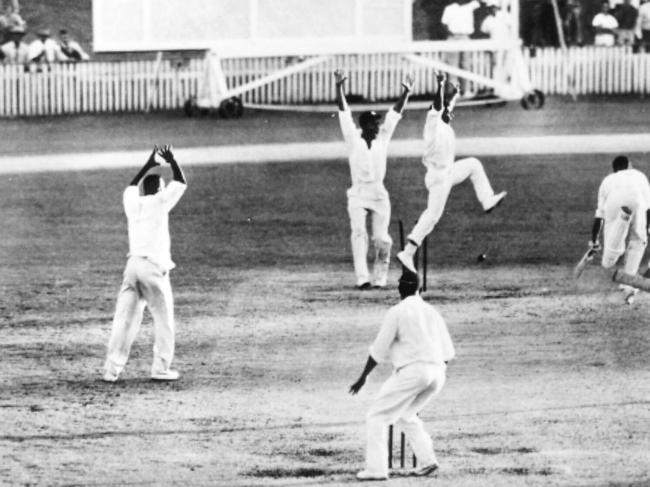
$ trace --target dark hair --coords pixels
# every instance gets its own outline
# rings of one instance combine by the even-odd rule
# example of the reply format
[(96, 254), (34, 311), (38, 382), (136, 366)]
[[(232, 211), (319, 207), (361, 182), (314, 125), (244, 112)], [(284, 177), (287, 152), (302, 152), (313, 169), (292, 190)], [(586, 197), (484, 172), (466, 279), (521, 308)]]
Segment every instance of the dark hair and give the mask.
[(401, 276), (400, 276), (398, 285), (399, 291), (402, 297), (413, 295), (417, 293), (420, 287), (420, 279), (418, 274), (412, 272), (405, 268)]
[(154, 174), (150, 174), (144, 178), (143, 183), (143, 191), (145, 195), (151, 194), (155, 194), (160, 188), (160, 176)]
[(359, 116), (359, 124), (363, 126), (364, 125), (366, 125), (371, 122), (378, 122), (382, 117), (374, 111), (363, 111)]
[(627, 169), (629, 166), (629, 160), (626, 156), (622, 155), (619, 155), (613, 160), (612, 165), (614, 172), (621, 170)]

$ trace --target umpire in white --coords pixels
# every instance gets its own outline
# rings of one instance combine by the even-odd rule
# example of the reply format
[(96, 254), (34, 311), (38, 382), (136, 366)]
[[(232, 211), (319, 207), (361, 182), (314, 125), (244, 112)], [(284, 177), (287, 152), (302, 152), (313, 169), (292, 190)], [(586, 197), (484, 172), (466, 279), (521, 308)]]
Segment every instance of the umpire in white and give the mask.
[(356, 474), (358, 480), (384, 480), (388, 478), (388, 462), (387, 437), (389, 425), (398, 422), (405, 434), (421, 466), (414, 474), (421, 476), (429, 475), (438, 469), (438, 462), (433, 449), (432, 438), (425, 432), (423, 423), (417, 415), (435, 395), (439, 393), (445, 382), (447, 362), (454, 358), (455, 352), (445, 321), (435, 308), (423, 300), (419, 294), (420, 283), (418, 275), (405, 269), (400, 279), (398, 288), (402, 301), (390, 309), (384, 319), (375, 341), (371, 344), (366, 365), (360, 377), (350, 388), (350, 393), (354, 395), (364, 386), (367, 376), (379, 362), (391, 362), (394, 372), (383, 385), (366, 415), (367, 444), (365, 469)]
[[(151, 376), (154, 380), (176, 380), (180, 375), (170, 367), (174, 356), (175, 336), (173, 297), (169, 276), (169, 272), (175, 265), (171, 259), (168, 214), (186, 191), (186, 181), (183, 173), (175, 159), (170, 146), (165, 146), (161, 149), (155, 147), (148, 160), (123, 193), (123, 204), (128, 223), (129, 253), (122, 284), (118, 297), (108, 346), (103, 379), (108, 382), (115, 382), (126, 364), (132, 344), (138, 331), (146, 304), (153, 318), (155, 335)], [(173, 179), (165, 188), (163, 179), (157, 174), (150, 174), (151, 170), (160, 165), (154, 160), (157, 154), (171, 166)], [(142, 185), (142, 196), (139, 192)]]

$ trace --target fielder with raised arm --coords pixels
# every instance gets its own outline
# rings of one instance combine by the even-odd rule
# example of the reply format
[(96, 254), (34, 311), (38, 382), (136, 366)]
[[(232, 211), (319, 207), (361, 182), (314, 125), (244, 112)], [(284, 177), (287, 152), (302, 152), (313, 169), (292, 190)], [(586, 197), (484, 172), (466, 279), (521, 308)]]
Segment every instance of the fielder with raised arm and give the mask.
[[(384, 122), (380, 124), (382, 116), (373, 111), (366, 111), (360, 114), (359, 119), (360, 130), (356, 127), (344, 93), (345, 75), (341, 70), (336, 70), (335, 75), (340, 127), (348, 150), (350, 171), (352, 183), (347, 192), (348, 203), (347, 207), (351, 225), (351, 242), (357, 289), (363, 290), (370, 289), (372, 285), (377, 288), (386, 287), (392, 244), (392, 240), (389, 234), (391, 207), (389, 196), (384, 184), (384, 178), (386, 173), (388, 145), (399, 121), (413, 85), (412, 77), (408, 76), (402, 84), (403, 92), (392, 108), (387, 112)], [(371, 218), (372, 238), (375, 254), (372, 279), (369, 273), (367, 258), (369, 245), (369, 240), (366, 228), (366, 219), (369, 214)]]
[[(122, 284), (118, 296), (104, 368), (104, 381), (115, 382), (126, 365), (130, 350), (141, 323), (145, 306), (149, 308), (154, 324), (154, 340), (151, 378), (155, 380), (177, 380), (180, 374), (171, 368), (175, 344), (175, 330), (173, 300), (169, 271), (176, 266), (171, 259), (168, 214), (186, 191), (186, 181), (183, 173), (175, 159), (170, 146), (165, 146), (161, 149), (155, 148), (146, 163), (124, 191), (123, 204), (128, 224), (129, 252)], [(156, 154), (162, 157), (171, 167), (173, 179), (165, 188), (163, 180), (159, 175), (149, 172), (160, 164), (155, 161)], [(140, 182), (142, 187), (142, 196), (140, 192)]]
[(404, 270), (399, 282), (400, 303), (391, 307), (384, 319), (377, 336), (369, 349), (369, 355), (362, 374), (350, 388), (350, 394), (357, 394), (364, 384), (368, 375), (379, 362), (390, 362), (393, 367), (393, 373), (382, 386), (366, 416), (366, 428), (367, 440), (365, 469), (356, 474), (358, 480), (384, 480), (388, 478), (388, 458), (387, 437), (389, 425), (397, 423), (404, 432), (421, 467), (412, 473), (418, 476), (430, 475), (438, 469), (438, 461), (435, 454), (431, 437), (426, 433), (423, 423), (418, 414), (442, 388), (446, 379), (446, 363), (455, 357), (455, 350), (444, 319), (434, 307), (423, 300), (419, 294), (420, 282), (417, 274)]
[[(645, 174), (633, 167), (626, 156), (619, 155), (612, 162), (613, 173), (605, 177), (599, 186), (597, 207), (592, 227), (591, 239), (588, 245), (591, 250), (600, 248), (599, 237), (602, 228), (603, 234), (603, 246), (601, 266), (605, 269), (613, 268), (621, 256), (625, 254), (624, 273), (634, 277), (637, 273), (647, 245), (648, 225), (650, 221), (650, 185)], [(620, 288), (623, 292), (625, 302), (630, 305), (639, 289), (622, 283)]]
[(398, 261), (412, 272), (416, 272), (413, 260), (414, 255), (424, 239), (434, 228), (441, 217), (452, 187), (468, 179), (471, 181), (477, 198), (486, 213), (492, 211), (505, 197), (508, 192), (494, 193), (481, 162), (475, 157), (464, 158), (454, 162), (456, 147), (455, 133), (450, 124), (453, 117), (453, 112), (459, 92), (458, 86), (454, 86), (449, 96), (445, 96), (446, 78), (441, 74), (437, 76), (438, 92), (427, 115), (423, 133), (425, 149), (422, 161), (427, 170), (424, 181), (428, 191), (427, 207), (408, 236), (408, 241), (404, 249), (397, 254)]

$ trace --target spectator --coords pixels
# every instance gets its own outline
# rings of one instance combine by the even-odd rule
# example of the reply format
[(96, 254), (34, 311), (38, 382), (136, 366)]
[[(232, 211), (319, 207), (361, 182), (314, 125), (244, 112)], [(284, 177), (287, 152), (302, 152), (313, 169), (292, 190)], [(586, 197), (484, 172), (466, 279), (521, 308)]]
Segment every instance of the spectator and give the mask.
[[(454, 2), (446, 6), (443, 12), (441, 22), (444, 26), (446, 31), (446, 38), (450, 40), (467, 40), (474, 32), (474, 13), (481, 6), (478, 0), (455, 0)], [(456, 52), (447, 54), (446, 61), (452, 65), (457, 66), (461, 69), (467, 69), (466, 61), (462, 52)], [(456, 77), (453, 77), (454, 83), (459, 83), (461, 87), (461, 91), (465, 91), (465, 84)]]
[(498, 0), (487, 0), (487, 4), (489, 9), (487, 17), (483, 21), (480, 28), (481, 32), (487, 35), (490, 39), (500, 41), (506, 41), (511, 39), (511, 24), (508, 16), (500, 7)]
[(30, 62), (42, 64), (43, 63), (52, 63), (56, 61), (67, 61), (68, 59), (62, 51), (58, 43), (51, 38), (49, 29), (42, 29), (37, 32), (37, 38), (29, 44), (29, 58)]
[(614, 15), (618, 23), (619, 30), (618, 31), (617, 43), (620, 45), (633, 45), (635, 42), (635, 33), (638, 15), (638, 10), (631, 4), (631, 0), (622, 0), (624, 2), (617, 5), (614, 10)]
[(446, 30), (446, 39), (462, 40), (469, 39), (474, 32), (474, 12), (480, 7), (480, 3), (476, 0), (457, 0), (450, 4), (444, 9), (441, 21)]
[(584, 43), (584, 36), (582, 18), (582, 6), (580, 0), (568, 0), (565, 6), (562, 17), (562, 22), (565, 39), (565, 41), (568, 46), (582, 46)]
[(26, 23), (19, 14), (17, 0), (15, 0), (5, 8), (3, 9), (2, 0), (0, 0), (0, 43), (4, 43), (9, 41), (9, 30), (14, 27), (20, 27), (24, 29), (26, 28)]
[(592, 25), (595, 30), (595, 37), (594, 44), (597, 46), (603, 46), (610, 47), (615, 45), (615, 32), (618, 27), (618, 23), (615, 17), (610, 13), (609, 2), (606, 0), (601, 3), (601, 11), (593, 18)]
[(650, 46), (650, 0), (645, 0), (639, 8), (637, 20), (636, 36), (641, 39), (641, 44), (646, 52)]
[(65, 29), (59, 30), (59, 43), (60, 49), (65, 56), (74, 62), (81, 61), (86, 61), (90, 59), (89, 55), (85, 52), (78, 42), (72, 39), (69, 33)]
[[(491, 40), (506, 43), (511, 40), (511, 25), (510, 20), (507, 14), (503, 12), (496, 0), (488, 0), (487, 3), (489, 10), (488, 16), (483, 21), (480, 28), (482, 33), (488, 35)], [(492, 52), (492, 61), (493, 75), (496, 80), (504, 82), (507, 81), (507, 70), (506, 66), (507, 52), (504, 48)]]
[(29, 48), (27, 44), (23, 42), (23, 39), (26, 34), (25, 29), (21, 27), (14, 26), (9, 29), (8, 34), (8, 41), (0, 46), (0, 56), (4, 64), (26, 64), (29, 60)]

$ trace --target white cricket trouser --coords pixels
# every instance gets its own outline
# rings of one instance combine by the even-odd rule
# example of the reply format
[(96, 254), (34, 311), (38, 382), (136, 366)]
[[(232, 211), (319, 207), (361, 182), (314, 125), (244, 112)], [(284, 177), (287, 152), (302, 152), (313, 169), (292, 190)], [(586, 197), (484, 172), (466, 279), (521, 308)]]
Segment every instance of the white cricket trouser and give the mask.
[[(390, 201), (388, 197), (380, 199), (367, 199), (349, 195), (347, 207), (351, 226), (351, 240), (354, 268), (358, 285), (368, 282), (385, 287), (389, 268), (392, 239), (389, 234), (389, 228), (391, 213)], [(366, 222), (368, 214), (371, 218), (372, 240), (375, 252), (372, 281), (370, 277), (367, 260), (369, 244)]]
[(418, 414), (435, 395), (440, 392), (445, 382), (446, 365), (418, 362), (406, 366), (393, 373), (382, 386), (366, 417), (367, 444), (366, 453), (366, 470), (379, 476), (388, 475), (388, 428), (390, 424), (397, 424), (404, 432), (419, 463), (423, 466), (437, 463), (431, 437), (426, 432)]
[(477, 158), (472, 157), (457, 160), (448, 171), (444, 172), (429, 170), (425, 177), (425, 183), (429, 193), (427, 207), (407, 238), (419, 246), (425, 238), (433, 229), (442, 216), (449, 194), (452, 187), (470, 179), (478, 200), (484, 208), (494, 192), (481, 162)]
[[(602, 264), (603, 268), (612, 268), (622, 255), (626, 254), (624, 268), (625, 273), (633, 275), (637, 273), (647, 245), (646, 226), (646, 215), (645, 208), (633, 193), (618, 193), (610, 195), (605, 205)], [(632, 212), (628, 215), (623, 211), (622, 207), (628, 208)]]
[(145, 305), (149, 308), (154, 324), (154, 338), (152, 372), (163, 372), (169, 369), (173, 358), (175, 342), (173, 300), (172, 291), (168, 271), (164, 271), (157, 265), (147, 258), (133, 256), (128, 259), (123, 276), (123, 282), (119, 292), (112, 327), (111, 336), (108, 343), (105, 369), (119, 375), (127, 361), (129, 353), (142, 321)]

